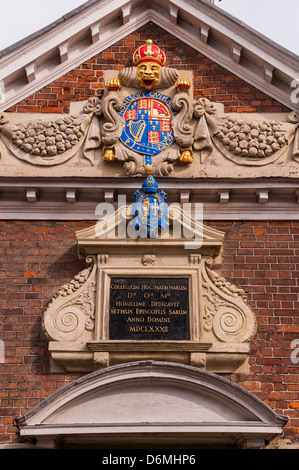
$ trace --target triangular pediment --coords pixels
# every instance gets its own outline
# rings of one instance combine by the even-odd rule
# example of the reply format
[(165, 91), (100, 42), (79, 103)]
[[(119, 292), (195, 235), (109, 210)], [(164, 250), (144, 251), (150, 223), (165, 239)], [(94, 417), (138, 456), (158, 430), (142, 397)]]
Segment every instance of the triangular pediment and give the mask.
[(0, 109), (4, 111), (90, 58), (100, 53), (113, 44), (151, 21), (217, 63), (288, 107), (295, 110), (299, 106), (292, 101), (292, 82), (298, 75), (298, 57), (264, 37), (241, 22), (206, 0), (154, 1), (128, 0), (90, 0), (51, 25), (10, 47), (0, 52), (0, 79), (4, 83), (3, 98)]
[(176, 245), (178, 248), (180, 244), (184, 247), (188, 242), (189, 246), (210, 248), (212, 253), (219, 253), (224, 239), (224, 233), (213, 228), (207, 226), (194, 218), (178, 204), (172, 204), (169, 208), (168, 218), (167, 216), (168, 228), (163, 235), (160, 233), (157, 239), (153, 238), (143, 238), (139, 237), (132, 224), (134, 217), (132, 210), (132, 206), (124, 206), (115, 211), (89, 228), (78, 231), (76, 234), (79, 251), (84, 255), (96, 253), (101, 247), (119, 243), (134, 244), (150, 243), (157, 244), (161, 242), (169, 246)]

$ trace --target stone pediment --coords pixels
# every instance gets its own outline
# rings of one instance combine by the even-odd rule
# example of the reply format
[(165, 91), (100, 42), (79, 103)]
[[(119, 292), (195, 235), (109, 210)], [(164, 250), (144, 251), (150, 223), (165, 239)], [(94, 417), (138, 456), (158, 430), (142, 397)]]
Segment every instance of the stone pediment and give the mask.
[(1, 52), (0, 65), (0, 77), (4, 85), (4, 98), (0, 108), (3, 111), (38, 90), (84, 61), (92, 57), (147, 23), (153, 22), (227, 69), (290, 108), (296, 110), (299, 106), (291, 100), (293, 90), (292, 83), (298, 76), (298, 57), (264, 37), (259, 33), (206, 0), (156, 1), (152, 2), (136, 0), (95, 1), (91, 0), (49, 26)]
[(75, 446), (91, 448), (98, 445), (108, 446), (113, 441), (113, 446), (122, 445), (122, 436), (126, 433), (126, 443), (158, 447), (168, 443), (206, 448), (210, 445), (220, 448), (263, 448), (266, 442), (280, 435), (288, 419), (277, 414), (256, 397), (232, 382), (199, 369), (171, 363), (148, 361), (127, 364), (92, 373), (63, 388), (42, 402), (27, 414), (16, 419), (14, 424), (19, 427), (22, 438), (37, 440), (37, 447), (46, 448)]
[[(131, 66), (118, 70), (104, 70), (105, 92), (84, 101), (70, 103), (70, 114), (52, 115), (7, 112), (0, 115), (0, 140), (1, 196), (5, 203), (0, 207), (3, 218), (74, 219), (97, 220), (96, 206), (99, 201), (111, 201), (115, 206), (117, 197), (130, 196), (131, 178), (144, 177), (150, 174), (165, 181), (170, 189), (170, 201), (205, 202), (206, 218), (256, 218), (284, 218), (286, 213), (291, 220), (298, 218), (299, 119), (296, 111), (267, 114), (224, 112), (224, 105), (194, 96), (193, 70), (176, 70), (167, 66), (164, 59), (160, 65), (158, 76), (148, 90), (140, 78), (139, 66), (135, 61), (137, 52), (151, 47), (165, 58), (165, 53), (149, 38), (134, 53)], [(243, 38), (244, 58), (240, 50), (240, 64), (224, 55), (215, 54), (214, 61), (226, 64), (228, 69), (241, 76), (246, 68), (245, 51), (250, 38), (256, 47), (257, 36), (219, 9), (203, 0), (192, 3), (191, 14), (186, 14), (189, 3), (180, 1), (176, 22), (172, 3), (160, 3), (157, 11), (145, 3), (133, 2), (128, 5), (121, 2), (109, 3), (111, 17), (93, 0), (63, 21), (9, 50), (1, 57), (5, 98), (2, 109), (9, 105), (11, 86), (14, 99), (39, 88), (43, 83), (39, 73), (43, 66), (40, 58), (25, 69), (30, 80), (18, 92), (13, 80), (20, 72), (12, 69), (30, 54), (37, 56), (42, 49), (54, 46), (52, 41), (66, 39), (55, 51), (61, 53), (62, 62), (53, 66), (53, 74), (47, 74), (47, 80), (51, 80), (95, 54), (99, 53), (113, 41), (129, 32), (139, 24), (134, 21), (142, 11), (142, 25), (153, 19), (160, 28), (164, 26), (156, 19), (163, 13), (169, 32), (186, 41), (186, 17), (194, 25), (205, 18), (212, 36), (214, 27), (222, 47), (226, 44), (233, 51), (228, 28), (234, 27), (234, 34), (250, 34)], [(285, 66), (286, 58), (292, 68), (295, 63), (292, 54), (287, 55), (271, 43), (265, 42), (262, 48), (259, 35), (258, 43), (261, 49), (258, 64), (266, 50)], [(217, 45), (208, 41), (210, 33), (202, 28), (198, 44), (190, 41), (191, 46), (208, 55)], [(285, 90), (290, 87), (290, 73), (285, 69), (283, 75), (288, 83), (274, 93), (280, 102), (284, 102)], [(110, 22), (116, 13), (116, 3), (118, 19), (120, 8), (126, 19), (122, 25), (114, 21), (113, 26), (120, 35), (111, 35), (112, 26)], [(78, 32), (84, 25), (86, 36), (75, 34), (70, 41), (74, 49), (68, 47), (66, 36), (70, 37), (70, 24)], [(268, 93), (282, 82), (273, 78), (273, 83), (266, 80)], [(105, 17), (108, 23), (94, 24), (101, 17)], [(78, 37), (86, 39), (80, 45), (75, 42)], [(256, 86), (263, 90), (259, 75)], [(109, 24), (109, 42), (105, 35)], [(42, 59), (50, 56), (43, 52)], [(18, 86), (22, 87), (22, 81), (18, 79)], [(62, 35), (53, 35), (59, 30)], [(232, 57), (237, 58), (236, 49)], [(88, 46), (87, 36), (92, 43)]]
[(79, 254), (84, 257), (95, 254), (109, 246), (116, 246), (119, 248), (130, 246), (134, 246), (136, 250), (151, 246), (163, 246), (165, 250), (170, 249), (196, 249), (200, 248), (214, 257), (219, 254), (223, 243), (224, 233), (206, 225), (190, 216), (190, 212), (184, 212), (183, 208), (178, 204), (172, 204), (168, 210), (168, 226), (166, 231), (156, 239), (144, 238), (137, 237), (133, 228), (131, 229), (134, 218), (133, 209), (133, 205), (124, 206), (115, 211), (112, 205), (108, 204), (112, 214), (96, 224), (86, 229), (84, 229), (76, 233)]
[(135, 51), (132, 58), (132, 66), (104, 73), (105, 89), (102, 95), (92, 97), (77, 106), (77, 114), (62, 115), (45, 119), (40, 117), (7, 113), (0, 116), (0, 151), (1, 167), (6, 175), (57, 177), (63, 176), (86, 177), (145, 176), (149, 174), (161, 177), (173, 176), (183, 178), (198, 177), (203, 174), (207, 177), (219, 178), (219, 172), (224, 177), (234, 178), (267, 176), (295, 178), (298, 174), (299, 146), (298, 114), (294, 112), (271, 116), (248, 113), (224, 113), (223, 105), (214, 103), (203, 97), (197, 99), (193, 97), (193, 70), (181, 71), (166, 66), (166, 53), (151, 39), (147, 39)]

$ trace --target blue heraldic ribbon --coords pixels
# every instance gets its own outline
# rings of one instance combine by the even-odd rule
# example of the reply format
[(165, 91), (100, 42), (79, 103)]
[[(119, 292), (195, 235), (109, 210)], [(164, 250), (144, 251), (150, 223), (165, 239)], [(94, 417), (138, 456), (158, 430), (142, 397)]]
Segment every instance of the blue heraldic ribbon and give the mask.
[(136, 200), (133, 211), (135, 218), (131, 221), (140, 238), (158, 238), (159, 230), (160, 229), (162, 234), (167, 229), (169, 224), (166, 220), (168, 209), (165, 200), (167, 198), (167, 194), (163, 190), (159, 190), (157, 183), (153, 177), (149, 176), (142, 185), (142, 191), (138, 190), (133, 194)]

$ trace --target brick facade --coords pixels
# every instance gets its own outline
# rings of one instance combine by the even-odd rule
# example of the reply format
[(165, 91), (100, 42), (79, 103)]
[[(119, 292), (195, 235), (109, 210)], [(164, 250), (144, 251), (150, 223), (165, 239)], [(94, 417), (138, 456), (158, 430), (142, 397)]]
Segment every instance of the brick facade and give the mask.
[[(60, 286), (66, 283), (84, 267), (85, 263), (77, 259), (75, 232), (92, 225), (91, 221), (77, 222), (34, 222), (12, 221), (0, 223), (0, 253), (1, 301), (0, 334), (5, 343), (5, 364), (0, 364), (1, 401), (0, 442), (17, 439), (16, 429), (13, 425), (13, 418), (28, 411), (59, 388), (78, 378), (80, 374), (49, 374), (49, 357), (47, 353), (47, 342), (42, 332), (42, 316), (50, 300)], [(299, 222), (214, 222), (208, 224), (226, 233), (222, 259), (215, 269), (230, 281), (244, 288), (248, 296), (248, 303), (256, 314), (258, 327), (256, 336), (252, 342), (249, 374), (232, 374), (229, 378), (261, 399), (277, 412), (290, 417), (290, 422), (284, 429), (284, 438), (293, 441), (299, 440), (298, 379), (298, 365), (291, 362), (291, 341), (299, 337), (298, 297), (299, 289)]]
[[(0, 338), (5, 342), (5, 363), (0, 365), (0, 391), (1, 405), (0, 428), (0, 443), (18, 440), (17, 430), (13, 425), (13, 418), (28, 411), (59, 388), (78, 378), (80, 374), (49, 374), (49, 357), (47, 353), (47, 342), (42, 333), (42, 316), (49, 302), (60, 286), (66, 283), (86, 265), (77, 259), (75, 232), (91, 225), (95, 222), (19, 221), (0, 222)], [(248, 295), (248, 302), (256, 315), (258, 325), (257, 334), (252, 342), (249, 374), (233, 374), (228, 378), (260, 398), (278, 413), (289, 416), (291, 421), (284, 429), (284, 440), (295, 443), (299, 440), (298, 376), (298, 365), (291, 362), (291, 341), (299, 337), (298, 297), (299, 289), (299, 222), (251, 222), (245, 221), (203, 222), (226, 233), (223, 256), (216, 268), (228, 280), (243, 287)], [(131, 65), (133, 51), (149, 37), (165, 50), (169, 67), (194, 70), (194, 87), (195, 97), (205, 96), (212, 101), (224, 103), (226, 112), (288, 112), (285, 107), (151, 23), (118, 42), (112, 47), (92, 58), (9, 110), (15, 112), (68, 113), (71, 101), (85, 100), (100, 93), (104, 89), (103, 74), (104, 69), (119, 68)]]

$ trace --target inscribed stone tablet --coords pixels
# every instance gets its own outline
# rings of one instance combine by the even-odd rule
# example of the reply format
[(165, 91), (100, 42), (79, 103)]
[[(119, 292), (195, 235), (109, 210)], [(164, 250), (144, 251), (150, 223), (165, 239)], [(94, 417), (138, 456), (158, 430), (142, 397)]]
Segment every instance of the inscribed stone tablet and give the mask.
[(185, 278), (112, 278), (110, 288), (109, 323), (109, 340), (190, 340), (189, 321), (189, 279)]

